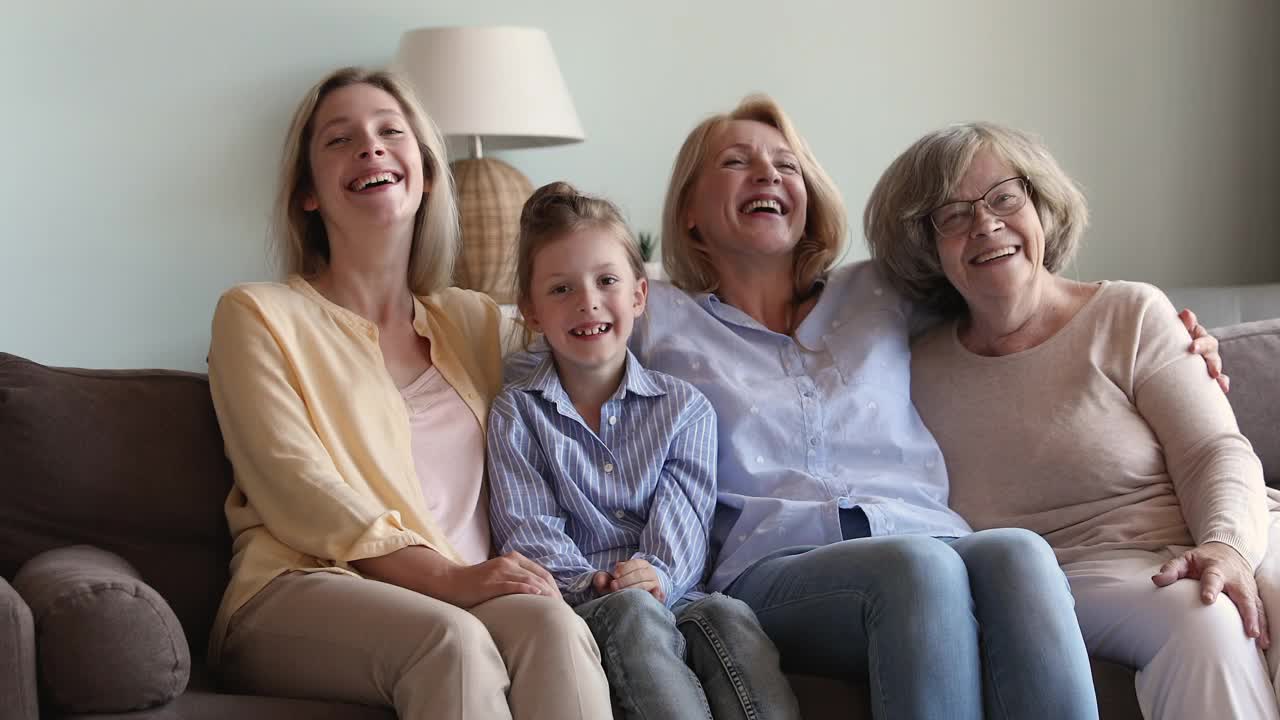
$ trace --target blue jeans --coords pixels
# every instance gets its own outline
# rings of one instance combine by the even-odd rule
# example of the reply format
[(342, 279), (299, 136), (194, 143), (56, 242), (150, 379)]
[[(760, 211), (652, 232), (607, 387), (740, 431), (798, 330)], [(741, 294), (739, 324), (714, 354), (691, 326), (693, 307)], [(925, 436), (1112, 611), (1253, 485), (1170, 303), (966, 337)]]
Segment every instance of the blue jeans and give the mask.
[(750, 605), (780, 652), (785, 670), (848, 678), (864, 676), (869, 680), (872, 716), (880, 719), (977, 720), (981, 718), (1050, 720), (1098, 718), (1089, 660), (1075, 616), (1072, 596), (1051, 549), (1038, 534), (1018, 529), (994, 529), (953, 540), (914, 535), (851, 539), (825, 546), (783, 549), (753, 564), (726, 591)]
[(798, 703), (780, 667), (778, 653), (745, 603), (717, 593), (695, 601), (678, 603), (672, 612), (642, 589), (625, 589), (587, 602), (575, 608), (595, 636), (610, 685), (627, 719), (664, 720), (687, 718), (726, 720), (800, 718)]

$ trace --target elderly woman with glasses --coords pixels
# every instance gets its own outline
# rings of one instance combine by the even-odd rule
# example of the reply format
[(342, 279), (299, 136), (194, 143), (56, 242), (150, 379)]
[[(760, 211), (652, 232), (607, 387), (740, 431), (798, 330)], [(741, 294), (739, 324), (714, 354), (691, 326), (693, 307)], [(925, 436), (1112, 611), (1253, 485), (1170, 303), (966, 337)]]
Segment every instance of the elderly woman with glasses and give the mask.
[(946, 318), (912, 345), (912, 399), (947, 460), (951, 505), (976, 529), (1022, 526), (1046, 538), (1068, 578), (1089, 653), (1137, 668), (1137, 697), (1146, 718), (1277, 718), (1276, 696), (1261, 651), (1272, 641), (1254, 574), (1265, 556), (1276, 493), (1264, 488), (1260, 463), (1239, 431), (1229, 403), (1187, 347), (1185, 330), (1164, 295), (1153, 286), (1126, 282), (1083, 283), (1056, 274), (1071, 258), (1088, 217), (1083, 195), (1041, 144), (1026, 134), (988, 123), (951, 126), (920, 138), (886, 170), (868, 202), (863, 222), (873, 255), (900, 291)]

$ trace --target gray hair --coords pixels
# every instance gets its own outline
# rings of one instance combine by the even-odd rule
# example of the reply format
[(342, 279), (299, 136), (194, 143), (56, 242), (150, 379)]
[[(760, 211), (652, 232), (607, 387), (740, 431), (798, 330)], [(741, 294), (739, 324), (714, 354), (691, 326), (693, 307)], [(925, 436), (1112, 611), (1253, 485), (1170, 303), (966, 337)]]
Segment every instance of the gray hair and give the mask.
[(1030, 179), (1032, 202), (1045, 232), (1044, 266), (1055, 274), (1073, 258), (1088, 220), (1088, 208), (1082, 191), (1061, 168), (1040, 140), (1028, 133), (992, 123), (978, 122), (952, 125), (929, 133), (915, 142), (886, 169), (868, 199), (863, 218), (864, 233), (872, 256), (882, 267), (893, 284), (908, 298), (945, 315), (954, 315), (964, 309), (964, 301), (945, 276), (937, 250), (935, 232), (927, 214), (951, 198), (976, 154), (987, 148), (1013, 167), (1014, 172)]

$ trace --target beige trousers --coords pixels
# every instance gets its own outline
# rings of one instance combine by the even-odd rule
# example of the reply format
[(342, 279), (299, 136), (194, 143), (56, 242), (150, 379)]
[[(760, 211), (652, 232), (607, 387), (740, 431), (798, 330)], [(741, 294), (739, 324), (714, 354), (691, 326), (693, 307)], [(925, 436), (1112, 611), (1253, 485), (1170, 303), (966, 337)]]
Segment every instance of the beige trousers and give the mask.
[(274, 580), (232, 617), (219, 667), (229, 688), (248, 693), (350, 702), (394, 708), (401, 720), (439, 719), (594, 720), (612, 717), (608, 687), (596, 645), (585, 623), (564, 602), (531, 595), (510, 595), (489, 600), (468, 611), (394, 585), (333, 573), (289, 573)]

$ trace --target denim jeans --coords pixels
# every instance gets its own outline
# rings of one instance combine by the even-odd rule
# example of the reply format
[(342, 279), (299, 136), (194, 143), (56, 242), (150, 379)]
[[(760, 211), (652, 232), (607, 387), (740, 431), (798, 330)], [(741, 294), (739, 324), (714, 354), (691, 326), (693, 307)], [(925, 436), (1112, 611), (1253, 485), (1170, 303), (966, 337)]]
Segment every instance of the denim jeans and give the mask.
[(576, 609), (595, 636), (610, 686), (628, 720), (668, 720), (686, 718), (729, 720), (800, 718), (798, 703), (780, 667), (778, 653), (745, 603), (717, 593), (698, 600), (678, 603), (671, 611), (644, 590), (626, 589), (586, 602)]
[(869, 681), (872, 716), (879, 719), (976, 720), (980, 718), (1054, 720), (1098, 718), (1089, 660), (1074, 613), (1072, 596), (1051, 549), (1038, 534), (1019, 529), (994, 529), (952, 540), (913, 535), (853, 539), (819, 547), (800, 547), (781, 550), (753, 564), (726, 591), (749, 604), (779, 651), (785, 670), (849, 678), (863, 676)]

